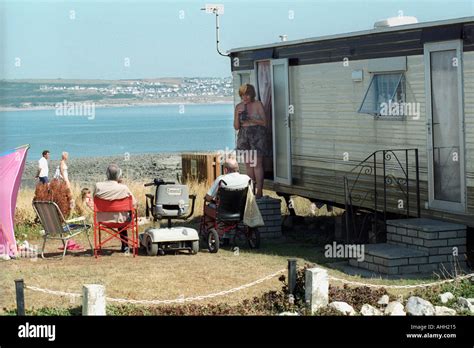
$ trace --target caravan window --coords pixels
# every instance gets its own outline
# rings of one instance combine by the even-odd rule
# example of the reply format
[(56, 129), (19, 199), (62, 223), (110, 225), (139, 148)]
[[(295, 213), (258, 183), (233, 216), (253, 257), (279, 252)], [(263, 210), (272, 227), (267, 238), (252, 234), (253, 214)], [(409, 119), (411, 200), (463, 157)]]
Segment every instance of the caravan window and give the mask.
[(405, 78), (403, 73), (387, 73), (383, 74), (374, 74), (358, 112), (374, 115), (376, 118), (393, 119), (402, 119), (404, 115), (399, 113), (400, 108), (400, 104), (405, 102)]

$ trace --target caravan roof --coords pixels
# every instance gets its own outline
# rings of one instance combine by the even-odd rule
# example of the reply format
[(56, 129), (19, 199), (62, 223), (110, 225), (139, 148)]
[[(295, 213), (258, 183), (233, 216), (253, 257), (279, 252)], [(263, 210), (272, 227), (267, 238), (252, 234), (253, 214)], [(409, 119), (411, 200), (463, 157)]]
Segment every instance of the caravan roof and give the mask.
[(268, 44), (235, 48), (228, 50), (227, 53), (231, 53), (243, 51), (269, 48), (276, 47), (289, 46), (298, 44), (315, 42), (320, 41), (360, 36), (378, 33), (404, 31), (412, 29), (416, 29), (461, 23), (470, 22), (474, 22), (474, 15), (469, 17), (465, 17), (453, 19), (427, 22), (413, 24), (401, 25), (389, 27), (381, 27), (368, 30), (346, 33), (316, 37), (308, 38), (304, 39), (279, 42)]

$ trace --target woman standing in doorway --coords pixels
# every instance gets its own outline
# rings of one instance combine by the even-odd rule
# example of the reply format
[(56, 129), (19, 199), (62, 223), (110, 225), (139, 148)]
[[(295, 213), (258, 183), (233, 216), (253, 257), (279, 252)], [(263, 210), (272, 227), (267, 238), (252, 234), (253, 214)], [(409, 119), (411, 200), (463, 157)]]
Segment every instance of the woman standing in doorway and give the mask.
[[(239, 131), (237, 141), (237, 149), (240, 153), (244, 150), (244, 155), (246, 167), (246, 173), (256, 184), (256, 198), (262, 197), (264, 176), (263, 161), (263, 157), (265, 153), (266, 135), (266, 117), (263, 105), (260, 101), (255, 100), (256, 94), (254, 86), (250, 84), (245, 84), (240, 87), (239, 92), (242, 102), (236, 105), (234, 116), (234, 128)], [(251, 158), (256, 158), (256, 162), (252, 161)]]

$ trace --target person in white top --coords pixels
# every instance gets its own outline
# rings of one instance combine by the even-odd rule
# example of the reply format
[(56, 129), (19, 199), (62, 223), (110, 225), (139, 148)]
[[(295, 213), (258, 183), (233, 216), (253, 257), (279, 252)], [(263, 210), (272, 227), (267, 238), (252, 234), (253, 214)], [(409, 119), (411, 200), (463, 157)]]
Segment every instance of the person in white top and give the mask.
[(216, 206), (215, 199), (219, 188), (219, 184), (223, 181), (227, 184), (226, 187), (233, 189), (239, 189), (244, 188), (248, 186), (251, 179), (248, 175), (242, 174), (239, 173), (239, 167), (237, 161), (233, 158), (227, 158), (224, 164), (224, 175), (219, 176), (213, 183), (205, 196), (205, 201), (209, 203), (204, 205), (204, 223), (209, 226), (212, 224), (212, 220), (216, 218)]
[(45, 149), (42, 153), (42, 157), (38, 162), (38, 169), (35, 178), (38, 178), (41, 183), (46, 185), (49, 181), (48, 177), (49, 173), (48, 161), (50, 157), (50, 151), (46, 150)]
[(233, 158), (227, 158), (224, 164), (224, 175), (219, 176), (214, 182), (211, 186), (205, 197), (206, 201), (211, 202), (215, 200), (219, 186), (219, 182), (223, 181), (227, 184), (226, 187), (233, 189), (238, 189), (247, 187), (251, 178), (247, 175), (239, 173), (239, 167), (237, 161)]
[(68, 188), (70, 188), (70, 182), (68, 176), (68, 168), (67, 164), (68, 156), (68, 152), (62, 152), (62, 157), (60, 163), (60, 164), (57, 168), (54, 177), (56, 179), (60, 179), (64, 180)]

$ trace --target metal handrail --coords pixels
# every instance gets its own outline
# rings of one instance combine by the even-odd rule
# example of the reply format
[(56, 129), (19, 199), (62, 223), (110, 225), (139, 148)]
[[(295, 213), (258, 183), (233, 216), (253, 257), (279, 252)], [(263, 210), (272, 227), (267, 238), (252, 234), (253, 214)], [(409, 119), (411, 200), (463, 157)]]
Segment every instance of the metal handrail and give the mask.
[[(362, 208), (372, 210), (374, 217), (374, 225), (376, 229), (379, 221), (378, 213), (383, 212), (383, 229), (385, 232), (388, 209), (387, 210), (388, 186), (396, 186), (405, 198), (406, 204), (406, 217), (414, 216), (421, 217), (418, 149), (414, 148), (409, 149), (387, 149), (375, 151), (354, 167), (344, 177), (344, 189), (346, 213), (346, 238), (349, 240), (350, 228), (354, 234), (357, 229), (355, 218), (356, 209)], [(355, 192), (361, 180), (362, 175), (372, 177), (373, 183), (373, 190), (362, 190), (363, 194)], [(410, 190), (410, 181), (415, 182), (416, 204), (416, 212), (412, 213), (411, 209)], [(415, 178), (410, 177), (411, 170), (410, 163), (410, 154), (414, 156)], [(390, 167), (389, 169), (398, 169), (400, 175), (388, 173), (388, 162), (395, 161), (395, 165)], [(379, 192), (381, 189), (383, 193), (383, 206), (379, 207)], [(355, 178), (350, 184), (350, 179), (348, 174), (356, 174)], [(382, 176), (378, 174), (377, 169), (382, 169)], [(379, 185), (380, 178), (383, 178), (383, 184)], [(370, 199), (374, 204), (366, 204)], [(380, 153), (382, 157), (381, 164), (379, 161)], [(363, 231), (360, 231), (358, 239)], [(404, 154), (404, 159), (400, 159)], [(360, 203), (355, 206), (355, 202)]]

